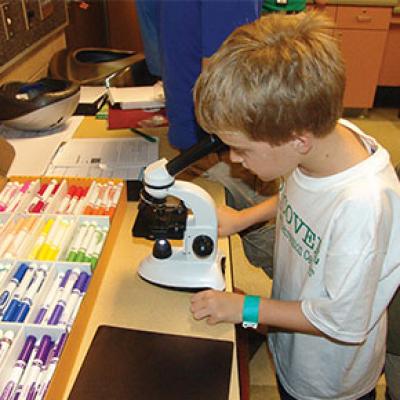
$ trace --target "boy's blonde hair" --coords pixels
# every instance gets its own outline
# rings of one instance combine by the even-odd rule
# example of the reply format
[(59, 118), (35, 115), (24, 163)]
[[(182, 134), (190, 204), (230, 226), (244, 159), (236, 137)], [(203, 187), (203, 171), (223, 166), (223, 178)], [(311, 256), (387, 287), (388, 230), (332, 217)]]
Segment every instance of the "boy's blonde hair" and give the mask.
[(333, 23), (320, 13), (310, 12), (294, 15), (270, 14), (254, 22), (238, 28), (228, 37), (203, 70), (194, 88), (194, 97), (198, 122), (207, 132), (242, 132), (255, 140), (264, 141), (274, 145), (282, 144), (290, 140), (294, 133), (300, 134), (307, 131), (319, 137), (326, 135), (333, 129), (342, 112), (342, 102), (345, 84), (345, 72), (341, 53), (335, 40), (329, 33)]

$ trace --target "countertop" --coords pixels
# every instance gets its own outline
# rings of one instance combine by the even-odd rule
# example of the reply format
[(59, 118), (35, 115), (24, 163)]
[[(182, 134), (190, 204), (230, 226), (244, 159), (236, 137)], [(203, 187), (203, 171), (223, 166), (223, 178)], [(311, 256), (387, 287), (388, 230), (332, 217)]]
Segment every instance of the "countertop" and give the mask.
[[(120, 229), (114, 232), (107, 261), (100, 271), (96, 271), (61, 358), (49, 391), (50, 399), (66, 400), (98, 327), (102, 325), (109, 325), (146, 331), (236, 342), (234, 325), (228, 324), (208, 325), (204, 320), (198, 321), (194, 320), (189, 310), (191, 293), (169, 290), (149, 284), (138, 277), (137, 270), (140, 261), (151, 252), (153, 242), (131, 236), (131, 228), (137, 212), (137, 203), (128, 201), (125, 209), (117, 210), (113, 221), (118, 218), (120, 222)], [(234, 345), (229, 395), (229, 400), (239, 400), (240, 396), (235, 346)], [(204, 179), (194, 180), (209, 192), (217, 203), (224, 201), (224, 189), (219, 185)], [(220, 239), (218, 248), (226, 255), (226, 282), (228, 291), (232, 290), (231, 262), (229, 256), (229, 243), (227, 239)], [(91, 132), (90, 137), (94, 132), (100, 137), (104, 135), (105, 122), (86, 119), (79, 133)], [(169, 157), (174, 152), (167, 151), (165, 134), (161, 136), (163, 143), (160, 147), (160, 155)], [(133, 135), (128, 130), (114, 132), (116, 136)]]

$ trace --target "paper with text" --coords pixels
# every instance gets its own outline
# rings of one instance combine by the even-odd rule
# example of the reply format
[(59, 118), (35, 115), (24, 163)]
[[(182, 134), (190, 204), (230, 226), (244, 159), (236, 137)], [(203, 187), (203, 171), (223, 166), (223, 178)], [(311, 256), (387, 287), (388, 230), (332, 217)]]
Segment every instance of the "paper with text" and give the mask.
[(46, 173), (49, 176), (70, 176), (111, 177), (129, 180), (136, 180), (140, 178), (140, 174), (146, 166), (159, 158), (159, 144), (158, 140), (153, 143), (138, 137), (139, 138), (101, 139), (73, 139), (64, 144), (59, 150), (53, 159)]

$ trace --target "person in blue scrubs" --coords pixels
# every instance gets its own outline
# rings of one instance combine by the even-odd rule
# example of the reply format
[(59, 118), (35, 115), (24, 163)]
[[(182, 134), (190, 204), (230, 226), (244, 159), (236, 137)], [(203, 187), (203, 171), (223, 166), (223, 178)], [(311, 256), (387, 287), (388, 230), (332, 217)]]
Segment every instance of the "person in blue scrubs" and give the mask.
[(201, 71), (203, 61), (214, 53), (226, 38), (235, 28), (258, 18), (260, 14), (262, 0), (160, 0), (160, 47), (162, 63), (162, 75), (166, 99), (167, 114), (169, 121), (168, 137), (170, 144), (180, 150), (184, 150), (196, 143), (205, 134), (197, 124), (194, 113), (194, 106), (192, 96), (192, 89)]
[(149, 71), (153, 76), (161, 77), (162, 73), (161, 56), (159, 42), (159, 28), (160, 24), (159, 17), (160, 11), (159, 0), (135, 0), (136, 7), (145, 56), (145, 60)]

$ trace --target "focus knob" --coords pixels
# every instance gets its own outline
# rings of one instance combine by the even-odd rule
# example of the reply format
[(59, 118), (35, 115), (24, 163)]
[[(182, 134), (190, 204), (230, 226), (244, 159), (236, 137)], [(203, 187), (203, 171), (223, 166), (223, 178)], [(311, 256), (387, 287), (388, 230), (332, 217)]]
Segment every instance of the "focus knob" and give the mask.
[(214, 248), (214, 243), (212, 239), (208, 236), (204, 235), (201, 235), (196, 237), (193, 241), (192, 248), (195, 254), (200, 257), (204, 257), (208, 256), (213, 252)]
[(157, 239), (154, 244), (153, 249), (153, 256), (158, 259), (164, 259), (169, 258), (172, 254), (172, 249), (170, 244), (168, 240), (164, 239)]

